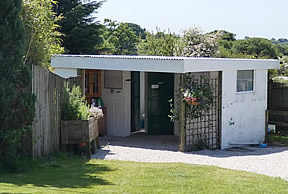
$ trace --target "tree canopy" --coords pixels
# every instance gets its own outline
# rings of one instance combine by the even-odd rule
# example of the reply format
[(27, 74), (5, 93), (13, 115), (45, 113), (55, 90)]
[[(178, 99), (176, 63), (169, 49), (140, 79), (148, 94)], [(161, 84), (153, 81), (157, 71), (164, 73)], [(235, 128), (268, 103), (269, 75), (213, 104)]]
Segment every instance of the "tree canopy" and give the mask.
[(140, 41), (139, 45), (138, 46), (138, 54), (141, 55), (147, 55), (166, 56), (174, 56), (178, 55), (178, 50), (179, 36), (177, 36), (169, 31), (167, 33), (164, 31), (160, 31), (160, 29), (157, 29), (157, 31), (154, 35), (153, 31), (152, 33), (146, 32), (146, 39)]
[(103, 1), (89, 1), (83, 2), (80, 0), (59, 0), (59, 2), (55, 8), (58, 16), (63, 16), (63, 20), (59, 21), (59, 25), (61, 26), (60, 31), (63, 35), (63, 42), (62, 44), (65, 49), (65, 53), (74, 54), (99, 54), (101, 50), (100, 49), (103, 41), (101, 35), (102, 25), (96, 19), (95, 15), (97, 11), (102, 5)]
[[(132, 30), (131, 26), (134, 26), (130, 23), (119, 23), (115, 21), (109, 20), (111, 19), (105, 19), (104, 23), (105, 27), (103, 35), (104, 43), (102, 47), (103, 53), (103, 54), (124, 55), (136, 55), (137, 53), (137, 45), (139, 41), (139, 39), (135, 31)], [(140, 31), (139, 34), (140, 36)]]

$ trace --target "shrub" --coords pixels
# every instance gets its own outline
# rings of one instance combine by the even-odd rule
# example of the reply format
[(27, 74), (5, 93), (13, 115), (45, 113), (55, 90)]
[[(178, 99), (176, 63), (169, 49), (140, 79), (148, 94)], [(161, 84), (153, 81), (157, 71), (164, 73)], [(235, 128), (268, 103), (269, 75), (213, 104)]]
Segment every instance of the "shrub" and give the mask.
[(68, 84), (66, 84), (63, 96), (62, 103), (62, 120), (88, 120), (91, 115), (90, 111), (89, 110), (89, 106), (86, 101), (85, 98), (85, 96), (82, 96), (82, 93), (80, 87), (74, 85), (70, 91)]

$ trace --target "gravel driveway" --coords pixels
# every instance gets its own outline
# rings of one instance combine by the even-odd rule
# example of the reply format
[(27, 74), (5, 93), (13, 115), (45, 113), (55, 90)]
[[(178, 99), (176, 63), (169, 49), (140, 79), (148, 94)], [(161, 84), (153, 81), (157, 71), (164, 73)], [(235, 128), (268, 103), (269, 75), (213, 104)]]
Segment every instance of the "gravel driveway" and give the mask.
[(178, 147), (177, 141), (177, 137), (173, 136), (163, 136), (160, 138), (157, 136), (136, 135), (136, 136), (123, 138), (119, 137), (104, 137), (100, 138), (100, 142), (103, 148), (91, 157), (98, 159), (113, 160), (135, 161), (140, 162), (179, 162), (191, 164), (197, 164), (218, 166), (220, 167), (257, 173), (275, 177), (280, 177), (288, 181), (288, 147), (274, 147), (262, 148), (254, 147), (240, 148), (228, 150), (206, 150), (195, 152), (189, 152), (185, 153), (177, 151)]

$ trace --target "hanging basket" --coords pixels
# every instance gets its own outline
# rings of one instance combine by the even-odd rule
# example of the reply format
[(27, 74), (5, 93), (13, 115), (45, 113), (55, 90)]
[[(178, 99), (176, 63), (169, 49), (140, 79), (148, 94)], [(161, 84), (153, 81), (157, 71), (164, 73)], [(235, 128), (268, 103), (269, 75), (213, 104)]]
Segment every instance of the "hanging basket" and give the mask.
[(200, 98), (199, 97), (195, 98), (196, 97), (187, 97), (185, 98), (184, 98), (187, 103), (187, 104), (191, 105), (196, 106), (200, 104), (200, 100), (199, 102)]

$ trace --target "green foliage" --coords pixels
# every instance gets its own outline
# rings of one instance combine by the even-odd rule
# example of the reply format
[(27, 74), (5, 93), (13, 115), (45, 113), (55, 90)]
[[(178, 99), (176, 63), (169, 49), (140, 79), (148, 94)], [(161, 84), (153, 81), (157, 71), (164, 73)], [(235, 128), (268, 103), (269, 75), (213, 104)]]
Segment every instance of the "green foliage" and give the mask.
[(280, 66), (279, 75), (286, 76), (288, 76), (288, 56), (284, 56), (280, 58)]
[(281, 135), (277, 134), (269, 134), (267, 137), (267, 141), (269, 146), (274, 146), (272, 145), (278, 146), (282, 145), (283, 146), (288, 146), (288, 136)]
[(256, 58), (268, 58), (277, 59), (278, 53), (276, 48), (269, 40), (262, 38), (251, 38), (244, 40), (240, 40), (236, 41), (233, 43), (232, 52), (237, 53), (239, 53), (252, 56)]
[(64, 50), (61, 46), (61, 40), (60, 38), (61, 34), (57, 31), (60, 26), (56, 24), (63, 18), (60, 16), (56, 16), (56, 14), (53, 10), (53, 6), (56, 6), (56, 0), (23, 0), (24, 6), (21, 15), (24, 23), (27, 36), (28, 42), (27, 46), (25, 50), (25, 64), (32, 64), (45, 67), (46, 68), (50, 67), (50, 62), (52, 55), (57, 54), (61, 54)]
[(108, 19), (105, 19), (104, 22), (106, 26), (105, 30), (103, 34), (104, 42), (103, 46), (104, 54), (123, 55), (136, 55), (137, 53), (137, 49), (136, 45), (137, 45), (139, 40), (137, 36), (135, 30), (134, 32), (131, 28), (132, 24), (126, 23), (117, 23), (116, 21), (112, 21)]
[(141, 28), (141, 26), (137, 24), (131, 23), (126, 23), (130, 29), (134, 32), (135, 32), (136, 36), (142, 39), (146, 39), (146, 30), (145, 28)]
[[(206, 76), (201, 76), (200, 80), (202, 81), (198, 82), (192, 82), (189, 88), (184, 88), (182, 89), (183, 97), (182, 97), (185, 104), (186, 110), (186, 114), (189, 114), (191, 118), (195, 119), (200, 117), (211, 109), (214, 99), (213, 89), (209, 81), (209, 78), (205, 77)], [(198, 99), (196, 104), (192, 104), (191, 102), (186, 99), (192, 98), (197, 99)]]
[(174, 122), (179, 119), (179, 112), (178, 108), (179, 106), (179, 102), (177, 101), (174, 102), (173, 99), (170, 99), (169, 102), (170, 108), (169, 112), (171, 113), (167, 116), (169, 117), (171, 122)]
[(146, 38), (145, 40), (141, 40), (138, 46), (138, 54), (141, 55), (145, 55), (164, 56), (173, 56), (178, 55), (179, 51), (178, 53), (179, 36), (177, 36), (169, 31), (167, 33), (164, 31), (160, 31), (157, 27), (157, 33), (155, 34), (147, 32), (146, 33)]
[(236, 36), (237, 35), (230, 32), (223, 30), (216, 30), (214, 31), (213, 31), (207, 34), (211, 34), (218, 37), (218, 39), (223, 40), (230, 41), (234, 41), (237, 39), (235, 38)]
[(273, 59), (277, 59), (279, 54), (278, 50), (274, 44), (269, 40), (262, 38), (246, 38), (248, 39), (230, 41), (221, 39), (219, 39), (219, 52), (216, 56), (216, 57), (229, 58), (251, 58), (258, 59), (256, 58)]
[(34, 109), (35, 97), (31, 92), (31, 67), (23, 63), (23, 58), (26, 45), (26, 38), (23, 24), (20, 18), (20, 12), (22, 8), (22, 0), (2, 0), (0, 7), (0, 70), (0, 119), (1, 123), (0, 128), (0, 160), (4, 165), (10, 164), (16, 168), (17, 163), (12, 164), (7, 161), (11, 160), (15, 161), (19, 159), (21, 153), (19, 150), (21, 147), (21, 137), (31, 129), (31, 124), (34, 118)]
[[(170, 101), (169, 99), (170, 107), (170, 113), (168, 116), (172, 122), (179, 119), (179, 107), (180, 101), (185, 103), (185, 109), (186, 115), (189, 115), (189, 117), (195, 119), (201, 117), (203, 114), (208, 112), (211, 108), (213, 104), (214, 100), (214, 96), (213, 89), (207, 77), (202, 75), (199, 82), (193, 82), (189, 85), (190, 86), (185, 88), (181, 88), (177, 98), (176, 99), (174, 103), (172, 99)], [(185, 76), (185, 80), (186, 79), (189, 74)]]
[(65, 85), (65, 90), (64, 92), (61, 107), (62, 105), (62, 120), (85, 120), (89, 119), (91, 113), (89, 111), (89, 107), (85, 99), (85, 96), (82, 96), (82, 93), (80, 87), (74, 85), (70, 91), (68, 84)]
[(103, 27), (96, 19), (95, 15), (97, 11), (102, 5), (103, 1), (86, 1), (84, 2), (80, 0), (59, 0), (58, 4), (55, 8), (58, 16), (63, 16), (64, 18), (58, 23), (61, 27), (60, 31), (63, 35), (63, 45), (65, 49), (65, 53), (76, 54), (99, 54), (101, 50), (101, 46), (103, 41), (101, 37), (101, 31)]
[(196, 149), (192, 151), (200, 151), (206, 149), (210, 149), (206, 142), (204, 141), (206, 140), (201, 139), (197, 139), (195, 144), (195, 148), (193, 149)]

